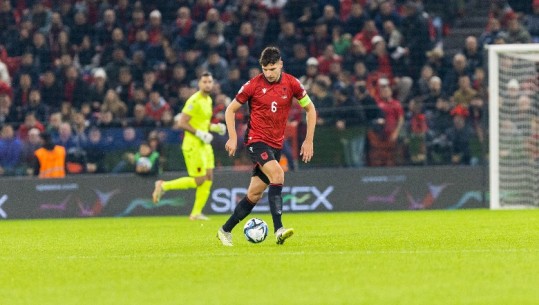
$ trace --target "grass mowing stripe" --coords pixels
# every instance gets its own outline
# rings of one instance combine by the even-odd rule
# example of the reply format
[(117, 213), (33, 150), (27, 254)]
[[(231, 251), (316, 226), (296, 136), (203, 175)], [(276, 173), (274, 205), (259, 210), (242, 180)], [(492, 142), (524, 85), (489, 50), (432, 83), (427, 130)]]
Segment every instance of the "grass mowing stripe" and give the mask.
[[(423, 254), (442, 254), (487, 253), (500, 253), (539, 252), (539, 249), (463, 249), (459, 250), (406, 250), (384, 251), (357, 250), (341, 251), (322, 251), (300, 252), (293, 252), (281, 251), (272, 255), (287, 257), (286, 256), (322, 255), (342, 255), (346, 254), (367, 255), (396, 254), (408, 255)], [(121, 255), (96, 255), (92, 256), (82, 255), (60, 256), (50, 257), (59, 260), (92, 260), (100, 258), (122, 259), (137, 258), (181, 258), (185, 257), (190, 258), (223, 256), (221, 257), (232, 256), (236, 256), (236, 254), (226, 253), (213, 253), (209, 254), (199, 253), (164, 253), (162, 254), (143, 254)], [(33, 259), (33, 257), (12, 257), (0, 256), (0, 259), (6, 260), (24, 260)], [(260, 254), (252, 253), (246, 253), (242, 256), (250, 257), (248, 256), (258, 257)]]

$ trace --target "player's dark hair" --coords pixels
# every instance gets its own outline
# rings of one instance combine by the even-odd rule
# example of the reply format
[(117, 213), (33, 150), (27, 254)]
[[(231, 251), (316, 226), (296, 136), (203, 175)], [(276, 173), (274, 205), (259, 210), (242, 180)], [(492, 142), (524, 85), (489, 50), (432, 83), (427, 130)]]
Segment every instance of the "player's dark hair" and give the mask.
[(212, 77), (212, 73), (208, 71), (206, 71), (201, 74), (201, 78), (204, 77)]
[(262, 52), (260, 57), (259, 62), (261, 66), (266, 66), (268, 65), (277, 63), (281, 58), (280, 51), (277, 47), (266, 47)]

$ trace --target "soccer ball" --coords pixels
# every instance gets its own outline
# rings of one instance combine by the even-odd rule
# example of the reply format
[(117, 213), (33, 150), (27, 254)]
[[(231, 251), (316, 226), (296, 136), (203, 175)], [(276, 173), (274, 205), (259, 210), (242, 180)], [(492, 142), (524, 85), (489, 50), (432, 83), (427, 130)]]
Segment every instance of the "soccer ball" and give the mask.
[(142, 168), (145, 170), (150, 170), (152, 167), (152, 163), (149, 158), (145, 157), (140, 157), (137, 161), (137, 167), (141, 167)]
[(268, 227), (267, 223), (263, 220), (258, 218), (251, 218), (245, 223), (244, 228), (244, 234), (247, 240), (252, 243), (259, 243), (265, 240), (268, 234)]

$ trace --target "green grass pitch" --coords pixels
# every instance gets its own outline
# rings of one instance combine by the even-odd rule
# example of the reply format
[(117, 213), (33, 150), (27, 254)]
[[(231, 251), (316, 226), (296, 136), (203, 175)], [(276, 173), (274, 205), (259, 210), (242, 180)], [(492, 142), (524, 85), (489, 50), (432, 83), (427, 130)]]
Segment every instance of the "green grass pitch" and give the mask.
[[(296, 234), (282, 246), (276, 246), (273, 233), (261, 244), (249, 244), (242, 235), (243, 222), (233, 231), (235, 247), (222, 247), (216, 237), (216, 231), (228, 216), (214, 216), (207, 222), (190, 222), (187, 217), (107, 218), (57, 220), (13, 220), (0, 222), (0, 303), (9, 305), (26, 304), (92, 304), (258, 304), (284, 305), (313, 304), (461, 304), (516, 305), (539, 304), (539, 210), (500, 211), (478, 210), (450, 211), (284, 214), (284, 224), (295, 228)], [(252, 214), (266, 220), (271, 225), (270, 214)]]

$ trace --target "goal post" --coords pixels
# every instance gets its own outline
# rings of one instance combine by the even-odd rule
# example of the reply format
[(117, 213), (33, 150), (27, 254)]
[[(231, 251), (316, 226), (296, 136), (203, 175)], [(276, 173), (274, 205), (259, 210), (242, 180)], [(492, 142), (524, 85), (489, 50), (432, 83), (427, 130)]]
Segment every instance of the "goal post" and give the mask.
[(539, 208), (539, 93), (538, 89), (539, 81), (539, 44), (508, 44), (506, 45), (488, 45), (489, 117), (489, 169), (490, 209)]

